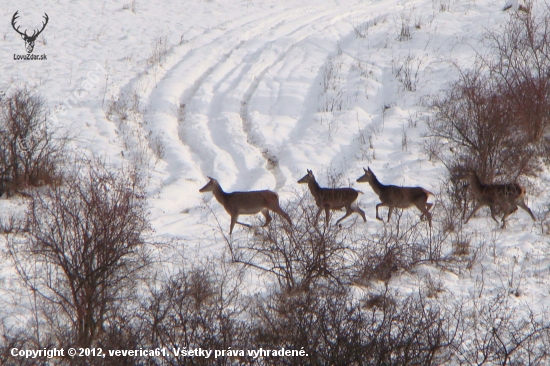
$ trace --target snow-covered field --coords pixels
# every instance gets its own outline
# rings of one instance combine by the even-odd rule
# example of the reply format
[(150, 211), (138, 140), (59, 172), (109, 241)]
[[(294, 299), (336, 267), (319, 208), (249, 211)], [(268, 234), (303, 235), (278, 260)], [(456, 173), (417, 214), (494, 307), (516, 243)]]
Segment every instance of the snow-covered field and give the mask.
[[(0, 6), (0, 85), (3, 92), (26, 83), (45, 97), (57, 126), (70, 130), (75, 139), (72, 148), (108, 156), (112, 165), (137, 161), (147, 175), (151, 219), (157, 235), (165, 239), (176, 238), (189, 259), (221, 254), (226, 246), (213, 215), (227, 234), (230, 218), (211, 195), (198, 193), (210, 175), (218, 180), (226, 191), (271, 189), (279, 193), (282, 204), (306, 188), (296, 182), (311, 168), (322, 186), (329, 186), (329, 177), (340, 176), (340, 184), (362, 190), (358, 203), (368, 216), (366, 225), (355, 215), (345, 221), (344, 226), (359, 226), (362, 233), (374, 233), (385, 224), (375, 219), (375, 205), (380, 201), (368, 185), (354, 182), (368, 165), (386, 185), (421, 186), (439, 195), (446, 170), (442, 164), (429, 160), (424, 150), (427, 111), (422, 98), (436, 94), (458, 74), (451, 62), (467, 66), (481, 50), (480, 39), (485, 30), (497, 31), (509, 19), (502, 0), (316, 0), (242, 0), (76, 1), (38, 2), (25, 0)], [(543, 224), (550, 200), (549, 171), (543, 171), (528, 187), (528, 203), (538, 220), (535, 224), (522, 209), (513, 215), (506, 229), (499, 229), (484, 209), (467, 225), (481, 251), (479, 263), (456, 274), (431, 265), (422, 265), (412, 273), (400, 272), (388, 285), (404, 293), (416, 291), (427, 275), (439, 282), (443, 297), (464, 298), (489, 295), (508, 289), (514, 306), (544, 313), (550, 304), (550, 276), (549, 243)], [(45, 11), (50, 21), (36, 43), (34, 54), (47, 54), (47, 61), (14, 61), (12, 54), (24, 54), (24, 43), (8, 24), (17, 9), (20, 23), (30, 28), (41, 23)], [(15, 274), (11, 264), (5, 261), (1, 266), (0, 291), (13, 290)], [(0, 200), (0, 210), (23, 204), (22, 199)], [(237, 225), (233, 234), (235, 240), (251, 235), (250, 230)], [(10, 309), (17, 299), (0, 297), (0, 309)], [(434, 226), (442, 224), (437, 205), (433, 209)], [(160, 260), (170, 259), (171, 251), (159, 249)], [(412, 209), (406, 215), (419, 217)], [(249, 284), (259, 285), (252, 277)]]

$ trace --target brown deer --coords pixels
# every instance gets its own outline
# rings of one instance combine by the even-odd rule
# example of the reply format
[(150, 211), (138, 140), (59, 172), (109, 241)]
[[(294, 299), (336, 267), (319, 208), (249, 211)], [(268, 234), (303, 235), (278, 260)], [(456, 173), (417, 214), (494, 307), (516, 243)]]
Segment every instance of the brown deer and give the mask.
[(232, 235), (232, 231), (236, 223), (250, 228), (249, 224), (242, 223), (237, 221), (239, 215), (252, 215), (261, 212), (264, 216), (266, 221), (263, 227), (267, 226), (272, 220), (268, 210), (270, 210), (282, 216), (292, 225), (289, 215), (283, 211), (279, 205), (279, 199), (277, 193), (268, 190), (240, 192), (225, 193), (216, 179), (209, 177), (210, 181), (206, 185), (199, 190), (199, 192), (212, 192), (214, 196), (217, 200), (231, 216), (230, 235)]
[(401, 187), (393, 185), (384, 185), (379, 181), (370, 168), (366, 169), (363, 168), (365, 173), (364, 175), (357, 179), (357, 182), (368, 182), (381, 201), (382, 202), (376, 205), (376, 219), (383, 221), (379, 216), (378, 211), (379, 207), (384, 206), (389, 207), (388, 218), (389, 223), (394, 208), (399, 208), (404, 209), (415, 205), (422, 213), (421, 218), (425, 216), (428, 220), (430, 228), (432, 225), (432, 214), (428, 211), (432, 208), (433, 204), (427, 202), (429, 196), (434, 194), (421, 187)]
[(339, 210), (343, 208), (346, 208), (346, 214), (338, 220), (337, 219), (336, 225), (354, 212), (358, 213), (366, 223), (366, 217), (364, 211), (360, 209), (356, 202), (359, 192), (351, 188), (321, 188), (317, 182), (311, 170), (307, 170), (307, 174), (298, 181), (298, 183), (303, 184), (307, 183), (311, 193), (312, 194), (319, 209), (316, 215), (315, 224), (316, 225), (321, 212), (324, 208), (326, 215), (326, 222), (328, 225), (330, 210)]
[(530, 209), (525, 203), (525, 188), (516, 183), (500, 184), (482, 184), (477, 174), (473, 171), (469, 171), (464, 176), (469, 181), (473, 194), (477, 201), (476, 205), (466, 220), (465, 223), (483, 206), (489, 206), (493, 220), (498, 223), (498, 221), (495, 216), (497, 206), (503, 211), (502, 224), (501, 228), (506, 228), (506, 218), (520, 207), (528, 213), (535, 222), (535, 217)]

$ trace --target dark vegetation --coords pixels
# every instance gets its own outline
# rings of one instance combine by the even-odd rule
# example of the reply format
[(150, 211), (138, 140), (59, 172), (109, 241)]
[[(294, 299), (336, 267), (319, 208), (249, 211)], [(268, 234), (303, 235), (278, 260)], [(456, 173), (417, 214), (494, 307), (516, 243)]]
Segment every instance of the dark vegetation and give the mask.
[(64, 147), (68, 139), (62, 136), (56, 135), (53, 128), (48, 120), (48, 112), (44, 100), (40, 95), (32, 94), (27, 87), (16, 89), (10, 94), (0, 99), (0, 196), (5, 193), (10, 196), (16, 193), (24, 192), (29, 188), (52, 184), (59, 180), (59, 174), (58, 167), (61, 165)]
[(486, 33), (483, 40), (489, 51), (487, 55), (480, 55), (472, 68), (457, 67), (460, 77), (448, 85), (447, 89), (429, 102), (435, 113), (428, 123), (432, 140), (429, 155), (437, 157), (448, 168), (450, 189), (455, 201), (465, 210), (472, 200), (466, 193), (462, 179), (465, 172), (475, 171), (483, 183), (516, 183), (526, 176), (536, 176), (543, 164), (548, 164), (550, 157), (550, 77), (550, 16), (548, 11), (538, 15), (534, 11), (513, 13), (509, 22), (497, 33)]

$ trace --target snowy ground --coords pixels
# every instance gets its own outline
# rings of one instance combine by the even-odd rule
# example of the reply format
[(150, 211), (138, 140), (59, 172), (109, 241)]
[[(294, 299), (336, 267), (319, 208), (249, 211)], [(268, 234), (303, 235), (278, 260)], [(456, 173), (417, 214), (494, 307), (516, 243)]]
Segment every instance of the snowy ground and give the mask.
[[(347, 224), (364, 225), (364, 230), (373, 232), (383, 224), (375, 219), (375, 205), (379, 201), (368, 185), (354, 182), (369, 165), (383, 183), (409, 186), (420, 185), (437, 194), (445, 171), (442, 165), (429, 161), (423, 151), (426, 110), (421, 97), (436, 93), (457, 74), (450, 60), (464, 66), (473, 60), (484, 29), (497, 30), (507, 19), (502, 0), (423, 0), (321, 1), (221, 0), (156, 1), (32, 2), (27, 0), (1, 7), (0, 14), (4, 26), (0, 33), (0, 84), (4, 90), (26, 83), (45, 96), (59, 126), (69, 130), (76, 138), (73, 148), (107, 155), (114, 166), (125, 160), (139, 160), (150, 177), (149, 186), (151, 217), (157, 236), (181, 239), (188, 256), (205, 256), (222, 252), (225, 245), (211, 211), (216, 214), (224, 231), (229, 229), (229, 217), (211, 195), (197, 192), (213, 175), (226, 191), (266, 189), (277, 190), (283, 202), (304, 188), (295, 182), (311, 168), (322, 186), (328, 185), (329, 175), (341, 175), (341, 183), (362, 190), (359, 203), (367, 215), (367, 224), (349, 219)], [(543, 312), (550, 304), (550, 269), (548, 239), (539, 220), (536, 224), (521, 210), (512, 216), (507, 229), (501, 231), (484, 211), (468, 224), (480, 243), (488, 243), (479, 266), (457, 275), (426, 266), (394, 278), (390, 285), (405, 291), (415, 291), (424, 275), (436, 276), (449, 296), (468, 297), (481, 292), (488, 294), (503, 288), (521, 289), (515, 304)], [(21, 24), (30, 28), (41, 23), (45, 11), (50, 22), (36, 43), (34, 54), (47, 54), (47, 61), (14, 61), (12, 55), (25, 53), (23, 42), (8, 24), (14, 12), (19, 9)], [(529, 186), (529, 205), (540, 221), (548, 210), (549, 177), (547, 171)], [(0, 288), (12, 288), (13, 267), (2, 262)], [(236, 237), (249, 235), (246, 228), (235, 227)], [(19, 203), (3, 200), (0, 207), (8, 208)], [(122, 118), (116, 107), (131, 110)], [(412, 71), (408, 86), (402, 72)], [(434, 210), (434, 225), (439, 225), (437, 206)], [(410, 38), (401, 32), (404, 24), (410, 32)], [(480, 290), (479, 279), (483, 278), (486, 284)]]

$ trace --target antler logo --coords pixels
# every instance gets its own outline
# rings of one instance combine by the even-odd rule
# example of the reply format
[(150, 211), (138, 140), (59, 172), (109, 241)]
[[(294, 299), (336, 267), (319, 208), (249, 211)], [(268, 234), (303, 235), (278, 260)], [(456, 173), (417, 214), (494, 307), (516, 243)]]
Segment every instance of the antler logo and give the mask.
[(45, 21), (43, 24), (42, 29), (38, 30), (34, 30), (32, 35), (30, 37), (27, 33), (27, 30), (23, 33), (19, 31), (20, 26), (16, 26), (15, 22), (18, 17), (18, 11), (16, 11), (12, 18), (12, 26), (16, 32), (20, 34), (22, 38), (25, 42), (25, 46), (28, 54), (32, 53), (34, 48), (34, 44), (39, 34), (43, 31), (47, 24), (49, 19), (47, 14), (45, 12)]

